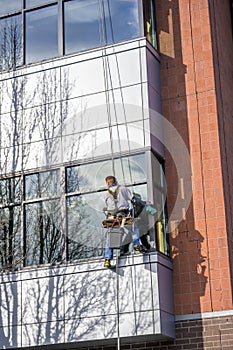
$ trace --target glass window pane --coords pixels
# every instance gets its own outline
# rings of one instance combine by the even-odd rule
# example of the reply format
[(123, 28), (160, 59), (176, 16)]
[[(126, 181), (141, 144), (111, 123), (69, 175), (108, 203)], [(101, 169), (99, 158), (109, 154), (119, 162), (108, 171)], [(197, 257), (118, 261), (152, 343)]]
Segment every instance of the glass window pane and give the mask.
[(74, 192), (82, 192), (93, 191), (97, 190), (101, 188), (105, 188), (105, 177), (113, 173), (112, 163), (109, 159), (109, 161), (98, 162), (96, 163), (78, 166), (76, 167), (67, 168), (67, 193)]
[(19, 177), (15, 177), (17, 178), (5, 179), (0, 180), (0, 192), (1, 204), (5, 204), (18, 203), (21, 201), (21, 178)]
[(10, 269), (14, 269), (20, 266), (22, 262), (23, 258), (23, 254), (21, 248), (21, 238), (20, 234), (21, 220), (21, 207), (9, 207), (11, 208), (0, 209), (0, 270)]
[(105, 0), (104, 4), (105, 10), (105, 17), (107, 32), (107, 43), (122, 41), (138, 37), (139, 35), (139, 25), (138, 4), (138, 0), (129, 0), (127, 1), (123, 0), (113, 1), (109, 1)]
[(103, 255), (104, 239), (104, 234), (102, 226), (102, 221), (104, 218), (103, 210), (104, 204), (103, 194), (97, 193), (79, 196), (74, 196), (67, 198), (67, 212), (68, 234), (68, 254), (69, 260), (80, 259)]
[(68, 168), (66, 173), (67, 177), (67, 193), (76, 192), (81, 192), (94, 191), (105, 188), (105, 177), (109, 175), (113, 175), (113, 162), (114, 164), (115, 174), (120, 184), (132, 184), (138, 182), (142, 182), (146, 181), (147, 177), (146, 172), (146, 163), (144, 154), (136, 155), (135, 156), (125, 157), (118, 159), (110, 160), (101, 162), (97, 162), (92, 164), (82, 165), (75, 167)]
[(43, 5), (46, 4), (57, 1), (55, 0), (26, 0), (26, 8), (35, 7), (39, 5)]
[(16, 15), (0, 20), (0, 70), (13, 69), (22, 64), (22, 32), (21, 15)]
[(31, 199), (48, 197), (60, 195), (60, 174), (59, 170), (53, 170), (55, 171), (37, 173), (30, 175), (25, 176), (25, 198), (26, 200)]
[(132, 184), (136, 182), (141, 182), (146, 181), (147, 177), (146, 170), (146, 162), (144, 153), (139, 155), (137, 155), (114, 160), (116, 174), (115, 174), (120, 184)]
[(99, 1), (95, 0), (75, 0), (73, 1), (69, 1), (64, 3), (64, 11), (65, 45), (65, 54), (69, 53), (88, 49), (100, 46), (100, 37), (99, 30), (100, 32), (99, 17)]
[(22, 1), (18, 0), (1, 0), (0, 5), (0, 15), (3, 15), (14, 12), (19, 11), (22, 9)]
[(155, 9), (154, 0), (145, 0), (147, 1), (143, 1), (143, 5), (144, 9), (143, 8), (144, 14), (144, 27), (145, 35), (148, 41), (156, 48), (157, 48), (156, 28)]
[(37, 10), (26, 13), (26, 63), (38, 61), (45, 59), (50, 58), (57, 56), (58, 52), (58, 26), (57, 9), (57, 5), (47, 7)]
[(167, 219), (166, 196), (166, 184), (165, 177), (162, 165), (154, 155), (152, 155), (152, 169), (153, 183), (154, 187), (153, 190), (154, 201), (154, 205), (157, 210), (157, 220), (155, 224), (156, 240), (156, 246), (159, 251), (169, 256), (169, 236), (167, 232)]
[(26, 219), (26, 244), (25, 261), (27, 266), (34, 265), (58, 262), (62, 260), (62, 254), (63, 248), (61, 230), (61, 219), (60, 200), (52, 200), (48, 201), (25, 205)]

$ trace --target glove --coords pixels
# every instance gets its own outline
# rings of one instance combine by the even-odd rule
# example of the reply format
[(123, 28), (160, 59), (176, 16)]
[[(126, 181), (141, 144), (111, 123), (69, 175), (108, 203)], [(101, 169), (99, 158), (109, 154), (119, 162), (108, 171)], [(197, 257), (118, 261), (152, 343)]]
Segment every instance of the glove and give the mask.
[(151, 215), (155, 215), (157, 211), (156, 209), (149, 205), (146, 205), (146, 211), (150, 213)]

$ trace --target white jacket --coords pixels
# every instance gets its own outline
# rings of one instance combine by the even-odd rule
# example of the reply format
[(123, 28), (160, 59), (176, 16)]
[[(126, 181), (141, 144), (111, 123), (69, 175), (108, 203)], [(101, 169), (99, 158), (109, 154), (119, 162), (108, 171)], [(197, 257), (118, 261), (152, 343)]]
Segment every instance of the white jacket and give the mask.
[(114, 185), (109, 188), (110, 191), (115, 192), (118, 188), (118, 193), (116, 201), (116, 204), (113, 196), (108, 190), (105, 196), (105, 200), (106, 206), (108, 211), (113, 211), (117, 209), (129, 209), (129, 200), (130, 202), (133, 196), (130, 190), (124, 186), (118, 185)]

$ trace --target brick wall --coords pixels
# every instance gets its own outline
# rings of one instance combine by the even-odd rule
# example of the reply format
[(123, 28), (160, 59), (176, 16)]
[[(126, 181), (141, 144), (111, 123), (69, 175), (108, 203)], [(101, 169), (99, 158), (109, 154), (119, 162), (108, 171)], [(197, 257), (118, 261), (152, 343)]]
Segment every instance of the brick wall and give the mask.
[[(218, 18), (222, 17), (221, 21), (215, 19), (216, 23), (211, 20), (209, 4), (209, 0), (165, 0), (157, 2), (158, 33), (161, 55), (161, 85), (163, 114), (175, 127), (183, 138), (190, 153), (192, 172), (192, 182), (193, 196), (189, 209), (177, 231), (171, 234), (171, 252), (174, 263), (174, 284), (175, 314), (180, 315), (230, 309), (232, 308), (232, 290), (230, 268), (230, 256), (232, 239), (228, 237), (231, 230), (228, 219), (233, 220), (226, 208), (231, 193), (227, 189), (224, 183), (230, 173), (226, 165), (233, 153), (223, 163), (222, 150), (227, 148), (232, 150), (232, 139), (225, 137), (227, 129), (232, 136), (232, 100), (228, 91), (223, 100), (228, 106), (228, 113), (225, 113), (229, 127), (221, 128), (218, 98), (219, 87), (216, 77), (215, 51), (211, 26), (218, 25), (223, 27), (220, 33), (229, 32), (228, 20), (224, 22), (227, 0), (213, 2), (221, 9)], [(166, 167), (167, 190), (168, 196), (168, 212), (171, 212), (176, 198), (178, 178), (175, 165), (167, 154)], [(229, 64), (221, 67), (221, 71), (226, 69), (224, 75), (230, 74), (224, 89), (231, 86), (231, 96), (233, 91), (232, 84), (233, 80)], [(228, 178), (228, 184), (233, 183), (232, 178)], [(219, 33), (215, 40), (220, 41)], [(224, 53), (223, 61), (228, 59)], [(224, 50), (223, 42), (220, 51)], [(233, 168), (233, 160), (229, 165)]]
[[(164, 342), (149, 342), (126, 344), (121, 344), (121, 350), (192, 350), (233, 350), (233, 315), (228, 317), (219, 317), (182, 321), (176, 322), (176, 339)], [(117, 346), (107, 346), (109, 347), (88, 348), (88, 350), (117, 350)], [(79, 348), (79, 350), (87, 350), (87, 348)]]
[(223, 177), (226, 217), (228, 232), (228, 240), (231, 262), (231, 272), (233, 276), (233, 239), (232, 235), (233, 229), (233, 154), (233, 140), (232, 136), (233, 130), (233, 67), (233, 41), (231, 21), (230, 4), (230, 0), (224, 0), (220, 2), (214, 0), (210, 2), (210, 10), (212, 41), (213, 45), (215, 78), (219, 127), (221, 158)]

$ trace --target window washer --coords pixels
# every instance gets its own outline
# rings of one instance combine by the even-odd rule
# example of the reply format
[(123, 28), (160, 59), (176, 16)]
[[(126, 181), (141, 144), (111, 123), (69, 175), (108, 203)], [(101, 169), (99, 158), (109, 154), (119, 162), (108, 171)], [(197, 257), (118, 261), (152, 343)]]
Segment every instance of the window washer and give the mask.
[[(124, 217), (130, 215), (130, 203), (133, 199), (133, 195), (129, 189), (124, 186), (118, 184), (117, 179), (113, 176), (108, 176), (105, 178), (106, 184), (108, 189), (106, 193), (105, 200), (107, 213), (109, 217), (113, 217), (120, 216)], [(140, 242), (139, 235), (139, 230), (136, 224), (133, 222), (133, 230), (132, 234), (133, 242), (133, 250), (143, 253), (144, 249)], [(106, 240), (105, 258), (104, 267), (111, 267), (111, 262), (110, 262), (113, 257), (113, 249), (108, 246), (108, 240)]]

